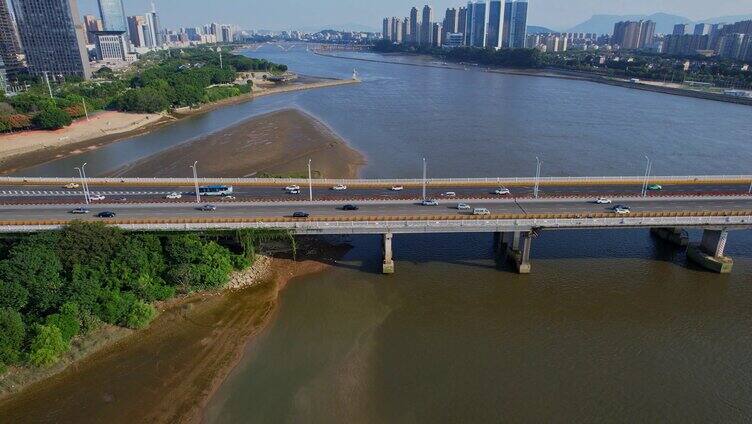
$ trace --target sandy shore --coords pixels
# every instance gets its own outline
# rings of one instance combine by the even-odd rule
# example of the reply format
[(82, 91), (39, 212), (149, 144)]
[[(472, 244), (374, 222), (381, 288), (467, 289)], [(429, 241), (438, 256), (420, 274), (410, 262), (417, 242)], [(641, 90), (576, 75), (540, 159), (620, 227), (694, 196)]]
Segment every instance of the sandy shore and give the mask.
[(280, 175), (302, 174), (306, 172), (308, 157), (312, 160), (315, 177), (324, 178), (354, 178), (365, 161), (362, 155), (349, 147), (347, 143), (321, 122), (297, 109), (285, 109), (252, 118), (234, 126), (180, 145), (137, 162), (115, 172), (115, 176), (168, 177), (188, 176), (190, 166), (196, 158), (200, 159), (201, 175), (213, 177), (241, 177), (267, 174)]
[[(276, 257), (261, 260), (261, 265), (247, 272), (254, 274), (252, 285), (213, 293), (203, 293), (172, 301), (162, 306), (162, 312), (149, 328), (135, 332), (102, 349), (58, 374), (31, 386), (0, 403), (0, 416), (3, 422), (25, 423), (40, 422), (97, 422), (120, 423), (146, 422), (167, 423), (200, 421), (205, 405), (240, 359), (249, 341), (263, 329), (273, 314), (280, 291), (291, 279), (324, 271), (330, 265), (326, 261), (306, 259), (296, 261), (288, 258)], [(332, 255), (338, 255), (339, 249), (332, 249)]]
[(136, 114), (108, 111), (95, 114), (90, 121), (78, 120), (69, 127), (54, 131), (28, 131), (0, 136), (0, 173), (11, 173), (24, 168), (97, 148), (138, 135), (147, 133), (156, 127), (173, 123), (185, 117), (205, 113), (218, 108), (250, 101), (265, 96), (296, 91), (315, 89), (358, 83), (354, 80), (344, 80), (302, 77), (300, 79), (283, 85), (265, 85), (257, 87), (253, 93), (230, 98), (196, 108), (178, 111), (168, 114)]

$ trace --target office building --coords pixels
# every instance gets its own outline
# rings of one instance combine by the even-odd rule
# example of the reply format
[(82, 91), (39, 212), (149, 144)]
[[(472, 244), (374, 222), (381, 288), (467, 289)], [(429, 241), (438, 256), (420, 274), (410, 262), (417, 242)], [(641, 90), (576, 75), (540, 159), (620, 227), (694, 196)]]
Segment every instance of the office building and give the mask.
[(524, 48), (525, 46), (527, 31), (527, 19), (528, 5), (527, 0), (505, 0), (504, 17), (502, 31), (502, 46), (505, 48)]
[(121, 62), (126, 60), (126, 56), (128, 52), (128, 48), (125, 42), (125, 32), (121, 31), (98, 31), (94, 33), (96, 42), (95, 43), (97, 60), (108, 62)]
[(410, 35), (408, 38), (408, 42), (415, 44), (419, 43), (419, 39), (420, 29), (418, 21), (418, 10), (416, 7), (412, 7), (410, 13)]
[(50, 77), (55, 78), (59, 76), (76, 76), (89, 79), (91, 73), (89, 64), (85, 33), (78, 9), (76, 0), (14, 0), (13, 4), (21, 42), (24, 50), (30, 75), (41, 75), (48, 73)]
[(489, 4), (486, 47), (496, 49), (502, 48), (502, 38), (503, 14), (504, 8), (501, 0), (491, 0)]
[(463, 38), (466, 31), (467, 9), (466, 7), (461, 7), (458, 9), (457, 18), (457, 33), (459, 33), (463, 34)]
[(425, 5), (422, 11), (422, 17), (419, 44), (425, 46), (430, 46), (432, 43), (432, 19), (433, 21), (432, 9), (429, 5)]
[(118, 31), (127, 32), (127, 26), (123, 3), (122, 0), (98, 0), (99, 9), (104, 31)]
[(442, 41), (445, 41), (447, 38), (447, 34), (452, 33), (458, 32), (458, 14), (456, 8), (448, 8), (446, 11), (442, 27)]
[(129, 16), (127, 19), (128, 24), (130, 41), (134, 47), (145, 48), (143, 47), (148, 47), (146, 34), (149, 30), (147, 21), (144, 16)]
[(20, 59), (21, 49), (15, 24), (11, 15), (8, 5), (4, 0), (0, 0), (0, 57), (5, 66), (5, 68), (8, 72), (13, 73), (23, 67)]
[(95, 44), (95, 37), (93, 32), (104, 30), (103, 25), (101, 20), (92, 15), (84, 15), (84, 24), (86, 32), (87, 42), (89, 44)]
[(450, 48), (455, 48), (460, 47), (464, 45), (464, 33), (447, 33), (446, 37), (448, 37), (444, 41), (444, 45)]
[[(145, 15), (148, 25), (148, 35), (149, 43), (148, 47), (161, 47), (164, 43), (164, 38), (160, 24), (159, 18), (157, 12), (156, 12), (154, 3), (152, 1), (152, 10)], [(215, 32), (211, 34), (217, 35)]]

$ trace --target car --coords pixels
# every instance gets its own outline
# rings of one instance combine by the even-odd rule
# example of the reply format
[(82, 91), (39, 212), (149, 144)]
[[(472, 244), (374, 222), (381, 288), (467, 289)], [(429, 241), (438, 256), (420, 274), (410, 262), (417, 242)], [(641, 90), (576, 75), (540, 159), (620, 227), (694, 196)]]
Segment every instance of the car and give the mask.
[(223, 200), (236, 200), (236, 197), (232, 195), (227, 195), (220, 198)]
[(292, 215), (293, 218), (307, 218), (310, 216), (309, 214), (305, 212), (297, 211), (298, 212), (294, 212)]
[(613, 202), (609, 199), (604, 197), (600, 197), (595, 200), (596, 205), (597, 204), (610, 204)]
[(116, 213), (111, 211), (104, 211), (97, 214), (96, 217), (101, 218), (112, 218), (116, 217)]
[(286, 187), (285, 186), (285, 191), (289, 191), (287, 192), (294, 191), (298, 191), (300, 190), (300, 186), (296, 185), (290, 185)]
[(511, 194), (511, 191), (508, 189), (503, 187), (495, 190), (494, 190), (493, 194), (500, 195), (507, 195)]
[(456, 193), (451, 191), (443, 193), (443, 196), (448, 197), (456, 197)]
[(206, 204), (197, 208), (197, 210), (204, 211), (216, 211), (217, 207), (214, 205), (210, 204)]
[(339, 184), (334, 186), (330, 189), (337, 191), (340, 191), (347, 190), (347, 186), (342, 184)]
[(76, 189), (80, 187), (80, 185), (76, 183), (71, 182), (63, 186), (66, 189)]
[(355, 211), (359, 210), (359, 207), (355, 205), (351, 204), (347, 204), (342, 207), (342, 210), (347, 211)]
[(168, 194), (164, 197), (167, 199), (173, 200), (182, 198), (182, 194), (177, 192), (173, 192)]
[(287, 194), (294, 194), (296, 195), (301, 193), (299, 189), (295, 189), (293, 190), (286, 190)]
[(104, 195), (96, 194), (94, 195), (90, 195), (89, 198), (92, 201), (100, 201), (105, 199), (105, 197)]
[(624, 209), (630, 209), (629, 207), (625, 205), (617, 204), (610, 208), (611, 210), (615, 210), (619, 208)]
[(490, 211), (486, 208), (477, 208), (473, 209), (473, 215), (490, 215)]
[(82, 208), (76, 208), (70, 211), (69, 212), (69, 213), (74, 214), (88, 214), (90, 211), (88, 209)]
[(436, 200), (430, 199), (426, 199), (421, 202), (422, 207), (423, 206), (438, 206), (439, 204)]
[(647, 190), (654, 191), (659, 191), (663, 189), (663, 187), (659, 184), (651, 184), (647, 186)]
[(631, 212), (629, 208), (621, 206), (619, 206), (613, 209), (613, 211), (617, 214), (623, 215), (628, 214)]
[(461, 211), (467, 211), (471, 210), (471, 206), (465, 203), (459, 203), (456, 208)]
[(391, 191), (401, 191), (405, 188), (401, 185), (395, 185), (390, 188)]

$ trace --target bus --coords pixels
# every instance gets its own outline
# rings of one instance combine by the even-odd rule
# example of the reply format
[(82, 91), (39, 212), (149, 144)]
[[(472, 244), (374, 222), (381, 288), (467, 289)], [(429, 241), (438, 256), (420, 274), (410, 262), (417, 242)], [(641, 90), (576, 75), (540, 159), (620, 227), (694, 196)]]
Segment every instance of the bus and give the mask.
[(199, 187), (199, 194), (207, 196), (227, 196), (233, 193), (233, 186), (213, 185), (208, 186), (203, 186)]

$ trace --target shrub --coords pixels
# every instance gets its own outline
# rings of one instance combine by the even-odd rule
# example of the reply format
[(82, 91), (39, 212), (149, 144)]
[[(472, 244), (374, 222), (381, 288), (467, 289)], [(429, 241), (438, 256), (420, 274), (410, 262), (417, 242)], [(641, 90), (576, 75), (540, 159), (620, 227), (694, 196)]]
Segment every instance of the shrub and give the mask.
[(21, 316), (18, 312), (8, 308), (0, 308), (0, 365), (6, 365), (15, 363), (19, 360), (23, 341), (25, 336), (25, 327)]
[(120, 96), (116, 102), (117, 108), (123, 111), (147, 113), (154, 113), (163, 111), (169, 108), (170, 104), (167, 98), (164, 94), (149, 87), (131, 89)]
[(76, 303), (68, 302), (61, 307), (60, 313), (49, 315), (46, 320), (47, 325), (53, 325), (60, 329), (63, 340), (67, 343), (80, 332), (79, 306)]
[(37, 325), (35, 329), (36, 334), (31, 343), (29, 355), (29, 362), (33, 365), (39, 367), (47, 366), (51, 365), (57, 361), (62, 353), (67, 349), (67, 345), (64, 340), (60, 329), (54, 325)]
[(134, 329), (140, 329), (146, 327), (153, 319), (156, 315), (156, 311), (154, 307), (139, 300), (137, 300), (131, 304), (123, 323), (126, 327)]
[(38, 128), (46, 130), (53, 130), (69, 126), (72, 122), (71, 116), (61, 109), (55, 106), (56, 107), (47, 107), (34, 116), (32, 123)]

